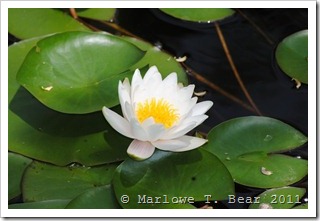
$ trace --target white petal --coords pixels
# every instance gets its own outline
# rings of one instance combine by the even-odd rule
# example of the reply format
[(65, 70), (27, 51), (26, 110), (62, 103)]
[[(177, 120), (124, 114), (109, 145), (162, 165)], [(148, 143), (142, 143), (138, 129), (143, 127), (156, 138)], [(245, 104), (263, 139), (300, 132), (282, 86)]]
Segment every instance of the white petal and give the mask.
[(126, 119), (130, 122), (131, 120), (136, 118), (133, 110), (132, 104), (131, 104), (127, 102), (125, 103), (123, 108), (126, 114)]
[(142, 141), (149, 141), (149, 139), (148, 134), (136, 119), (132, 119), (130, 122), (130, 123), (132, 134), (133, 135), (135, 139)]
[(159, 75), (160, 74), (156, 66), (153, 66), (149, 68), (145, 75), (143, 79), (144, 82), (146, 82), (153, 78), (155, 75)]
[(151, 157), (155, 150), (155, 147), (149, 142), (145, 142), (137, 140), (133, 140), (129, 146), (127, 150), (128, 155), (134, 159), (137, 160), (143, 160), (148, 158)]
[(123, 115), (127, 120), (128, 118), (125, 108), (125, 103), (131, 103), (130, 92), (130, 84), (128, 79), (126, 78), (123, 82), (123, 84), (120, 80), (118, 87), (118, 91), (119, 99)]
[(194, 91), (195, 85), (191, 84), (193, 85), (189, 85), (186, 87), (184, 87), (179, 90), (178, 95), (181, 99), (182, 100), (190, 99), (192, 96)]
[(196, 137), (188, 136), (183, 136), (177, 139), (184, 142), (188, 142), (188, 145), (184, 147), (177, 149), (171, 151), (177, 152), (181, 152), (191, 150), (201, 146), (207, 142), (207, 140), (205, 139), (200, 138)]
[(175, 102), (176, 106), (178, 109), (180, 116), (180, 121), (184, 120), (185, 117), (191, 116), (191, 112), (194, 107), (195, 106), (197, 101), (197, 97), (193, 97), (187, 101), (181, 102), (182, 101)]
[(150, 125), (147, 127), (144, 126), (144, 121), (142, 126), (146, 129), (145, 130), (148, 134), (148, 141), (154, 141), (160, 139), (166, 131), (165, 126), (164, 128), (163, 124), (155, 124), (155, 123), (151, 125)]
[(205, 113), (212, 107), (213, 103), (212, 101), (202, 101), (204, 102), (200, 102), (195, 105), (192, 110), (192, 114), (191, 114), (192, 116), (201, 115)]
[[(149, 70), (145, 76), (144, 75), (143, 84), (143, 88), (145, 88), (149, 94), (149, 96), (154, 96), (151, 94), (157, 94), (158, 90), (159, 92), (158, 88), (161, 87), (162, 83), (162, 78), (161, 74), (157, 71), (153, 72), (149, 72)], [(163, 91), (162, 89), (161, 92)]]
[(186, 122), (186, 123), (176, 126), (175, 126), (168, 130), (167, 129), (166, 133), (160, 138), (166, 140), (174, 139), (178, 137), (180, 137), (184, 135), (194, 128), (196, 127), (196, 122)]
[(163, 84), (168, 85), (177, 85), (177, 74), (174, 72), (170, 74), (163, 80)]
[(138, 85), (141, 85), (142, 81), (142, 79), (139, 69), (136, 69), (133, 75), (131, 85), (131, 95), (135, 89)]
[(105, 107), (103, 107), (102, 111), (105, 118), (112, 127), (121, 134), (125, 136), (130, 138), (134, 138), (131, 132), (129, 122), (125, 119), (116, 113)]
[(185, 147), (189, 145), (189, 143), (185, 141), (177, 139), (174, 139), (170, 140), (159, 140), (152, 142), (153, 145), (159, 149), (167, 151), (172, 151), (176, 149), (180, 149)]
[(208, 117), (207, 115), (199, 115), (197, 116), (192, 116), (185, 118), (183, 122), (181, 122), (181, 126), (185, 125), (189, 125), (191, 121), (192, 122), (196, 124), (195, 125), (194, 127), (196, 127), (205, 121)]

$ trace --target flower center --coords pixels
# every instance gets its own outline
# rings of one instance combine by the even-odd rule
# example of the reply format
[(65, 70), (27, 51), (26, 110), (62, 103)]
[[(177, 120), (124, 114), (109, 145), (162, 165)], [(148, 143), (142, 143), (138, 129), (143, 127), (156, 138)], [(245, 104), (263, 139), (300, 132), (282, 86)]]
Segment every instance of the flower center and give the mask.
[(176, 109), (169, 103), (162, 98), (157, 100), (158, 99), (153, 98), (137, 104), (136, 114), (139, 121), (141, 123), (145, 120), (150, 117), (154, 117), (153, 118), (156, 123), (160, 123), (164, 125), (166, 128), (170, 128), (179, 118), (179, 114), (178, 114)]

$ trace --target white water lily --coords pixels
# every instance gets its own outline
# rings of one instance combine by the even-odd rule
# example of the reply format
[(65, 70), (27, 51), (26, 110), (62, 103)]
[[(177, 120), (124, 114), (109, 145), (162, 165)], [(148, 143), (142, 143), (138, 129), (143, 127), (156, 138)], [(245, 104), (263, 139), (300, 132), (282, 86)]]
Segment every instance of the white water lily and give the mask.
[(184, 135), (196, 127), (209, 117), (205, 114), (214, 103), (210, 101), (204, 101), (197, 104), (197, 97), (192, 97), (194, 90), (194, 85), (183, 86), (177, 82), (177, 73), (172, 73), (162, 80), (162, 77), (157, 68), (153, 65), (142, 78), (138, 68), (134, 73), (131, 84), (127, 78), (123, 82), (119, 81), (118, 90), (120, 104), (122, 109), (123, 117), (105, 107), (102, 110), (105, 117), (109, 124), (122, 135), (134, 139), (129, 146), (127, 150), (128, 155), (137, 160), (141, 160), (149, 158), (154, 152), (156, 148), (167, 151), (180, 152), (194, 149), (206, 143), (207, 139)]

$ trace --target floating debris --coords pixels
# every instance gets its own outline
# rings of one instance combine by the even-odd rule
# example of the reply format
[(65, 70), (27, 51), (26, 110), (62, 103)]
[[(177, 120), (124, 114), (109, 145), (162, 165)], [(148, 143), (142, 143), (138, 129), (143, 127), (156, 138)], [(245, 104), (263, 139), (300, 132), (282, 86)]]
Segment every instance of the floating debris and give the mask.
[(174, 57), (176, 61), (181, 63), (182, 62), (186, 61), (187, 60), (187, 56), (182, 56), (184, 57), (177, 57), (179, 58)]
[(54, 86), (49, 86), (47, 87), (41, 86), (41, 89), (45, 91), (50, 91), (53, 87)]
[(162, 49), (163, 46), (161, 42), (158, 41), (154, 43), (154, 46), (159, 49)]
[(194, 92), (194, 95), (200, 97), (204, 96), (205, 94), (206, 96), (207, 91), (203, 91), (199, 92)]
[(264, 167), (261, 167), (261, 173), (268, 176), (273, 174), (273, 172), (268, 170)]
[(301, 83), (298, 79), (292, 78), (293, 82), (294, 80), (296, 84), (296, 89), (299, 89), (301, 87)]

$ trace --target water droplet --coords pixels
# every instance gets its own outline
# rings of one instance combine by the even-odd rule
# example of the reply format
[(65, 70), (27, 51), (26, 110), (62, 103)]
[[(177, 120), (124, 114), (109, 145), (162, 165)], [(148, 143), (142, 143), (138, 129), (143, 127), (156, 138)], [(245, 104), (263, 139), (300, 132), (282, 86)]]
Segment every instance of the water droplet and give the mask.
[(304, 202), (308, 202), (308, 198), (304, 198)]
[(273, 209), (273, 207), (269, 204), (265, 203), (261, 203), (259, 206), (259, 209)]
[(264, 139), (265, 142), (267, 142), (271, 140), (272, 140), (273, 137), (270, 135), (266, 135)]
[(226, 152), (223, 154), (228, 155), (228, 153)]
[(269, 176), (273, 174), (273, 172), (268, 170), (264, 167), (261, 167), (261, 173), (265, 175)]
[(158, 49), (162, 49), (163, 46), (161, 42), (158, 41), (154, 43), (154, 46), (158, 48)]
[(224, 158), (228, 161), (230, 161), (232, 159), (229, 157)]
[(301, 159), (301, 156), (297, 156), (296, 158)]

